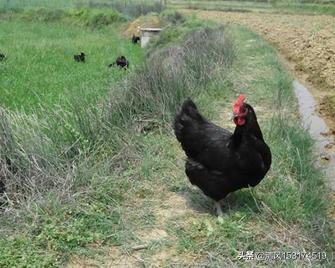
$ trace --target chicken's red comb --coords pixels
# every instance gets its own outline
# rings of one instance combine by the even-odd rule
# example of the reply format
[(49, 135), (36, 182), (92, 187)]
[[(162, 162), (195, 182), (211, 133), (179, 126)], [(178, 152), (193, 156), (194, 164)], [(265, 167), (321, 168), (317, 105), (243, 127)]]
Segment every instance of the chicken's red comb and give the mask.
[(245, 95), (241, 94), (237, 99), (233, 107), (233, 112), (237, 114), (239, 113), (240, 108), (243, 104), (246, 98)]

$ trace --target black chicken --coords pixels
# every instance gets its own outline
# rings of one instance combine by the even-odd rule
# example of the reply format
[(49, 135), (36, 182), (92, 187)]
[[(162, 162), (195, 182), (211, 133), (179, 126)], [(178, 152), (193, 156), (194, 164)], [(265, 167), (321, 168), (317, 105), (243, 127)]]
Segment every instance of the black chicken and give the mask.
[(127, 69), (129, 66), (129, 62), (126, 58), (125, 56), (120, 56), (115, 60), (116, 61), (108, 65), (108, 67), (114, 67), (115, 65), (120, 68)]
[(176, 115), (174, 126), (175, 135), (180, 143), (188, 158), (185, 167), (185, 171), (191, 183), (199, 187), (204, 193), (215, 201), (215, 207), (219, 216), (223, 216), (219, 200), (220, 201), (230, 193), (239, 189), (251, 186), (255, 186), (263, 179), (270, 167), (271, 163), (271, 153), (270, 149), (265, 142), (254, 111), (250, 105), (244, 102), (245, 97), (240, 95), (233, 107), (233, 118), (236, 127), (233, 133), (210, 122), (199, 113), (196, 106), (192, 100), (187, 100), (183, 103), (181, 111)]
[(74, 60), (77, 62), (85, 62), (85, 53), (82, 52), (78, 55), (74, 55)]
[(135, 44), (139, 43), (140, 41), (140, 37), (138, 36), (133, 35), (132, 38), (132, 43)]
[(4, 61), (6, 57), (5, 54), (1, 53), (0, 54), (0, 61)]

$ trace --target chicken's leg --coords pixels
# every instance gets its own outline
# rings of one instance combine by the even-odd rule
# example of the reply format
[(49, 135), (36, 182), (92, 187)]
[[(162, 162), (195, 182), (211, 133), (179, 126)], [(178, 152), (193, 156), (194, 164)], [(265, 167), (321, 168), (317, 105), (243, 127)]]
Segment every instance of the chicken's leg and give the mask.
[(223, 214), (220, 202), (215, 202), (214, 205), (214, 207), (216, 211), (219, 218), (223, 217)]

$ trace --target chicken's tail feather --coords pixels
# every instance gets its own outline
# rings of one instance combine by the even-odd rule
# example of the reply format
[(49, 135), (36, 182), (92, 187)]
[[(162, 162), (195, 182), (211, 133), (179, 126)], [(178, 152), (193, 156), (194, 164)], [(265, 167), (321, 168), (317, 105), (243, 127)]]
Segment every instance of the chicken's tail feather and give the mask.
[(183, 104), (179, 113), (176, 115), (173, 128), (174, 126), (175, 135), (180, 142), (183, 138), (183, 131), (187, 128), (191, 128), (195, 126), (194, 123), (196, 121), (204, 121), (204, 119), (199, 112), (195, 104), (191, 99), (187, 99)]
[(183, 104), (181, 109), (181, 113), (183, 113), (195, 119), (195, 117), (198, 117), (200, 115), (195, 104), (191, 99), (186, 99)]

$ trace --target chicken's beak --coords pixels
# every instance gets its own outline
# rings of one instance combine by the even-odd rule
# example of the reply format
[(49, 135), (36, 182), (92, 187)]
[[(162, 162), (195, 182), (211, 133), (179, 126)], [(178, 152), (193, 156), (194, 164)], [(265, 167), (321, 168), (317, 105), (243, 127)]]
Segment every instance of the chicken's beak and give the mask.
[(237, 116), (238, 118), (238, 114), (234, 113), (233, 113), (230, 120), (233, 121)]

